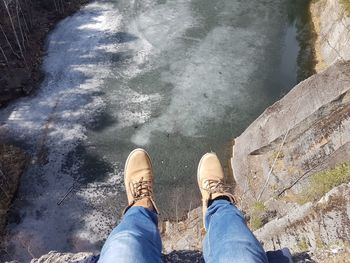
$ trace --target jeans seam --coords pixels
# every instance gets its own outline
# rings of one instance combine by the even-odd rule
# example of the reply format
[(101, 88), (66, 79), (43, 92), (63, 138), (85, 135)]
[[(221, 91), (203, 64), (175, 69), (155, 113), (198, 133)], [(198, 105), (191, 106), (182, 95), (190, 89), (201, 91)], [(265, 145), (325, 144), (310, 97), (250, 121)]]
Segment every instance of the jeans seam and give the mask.
[(207, 233), (207, 235), (208, 239), (207, 237), (208, 243), (208, 258), (210, 258), (211, 251), (210, 242), (210, 233), (211, 225), (209, 222)]

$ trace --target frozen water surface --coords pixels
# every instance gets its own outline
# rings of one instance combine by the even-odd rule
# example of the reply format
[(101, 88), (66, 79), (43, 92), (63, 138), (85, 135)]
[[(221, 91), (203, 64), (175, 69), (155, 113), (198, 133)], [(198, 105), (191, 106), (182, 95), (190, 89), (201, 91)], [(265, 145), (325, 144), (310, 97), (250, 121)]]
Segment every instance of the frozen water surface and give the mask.
[(226, 169), (230, 151), (230, 142), (269, 105), (295, 84), (298, 47), (295, 39), (296, 31), (287, 19), (287, 0), (269, 1), (154, 0), (140, 1), (100, 1), (90, 4), (73, 16), (61, 21), (48, 39), (48, 54), (44, 62), (45, 79), (36, 95), (19, 100), (0, 112), (1, 133), (8, 140), (24, 145), (33, 158), (24, 177), (9, 217), (7, 249), (14, 258), (25, 263), (31, 258), (30, 253), (37, 257), (50, 250), (67, 251), (99, 250), (108, 233), (117, 221), (126, 202), (122, 177), (124, 161), (132, 148), (145, 147), (153, 157), (156, 180), (156, 198), (164, 218), (181, 218), (187, 210), (198, 206), (200, 198), (196, 185), (196, 166), (202, 154), (210, 150), (218, 152)]

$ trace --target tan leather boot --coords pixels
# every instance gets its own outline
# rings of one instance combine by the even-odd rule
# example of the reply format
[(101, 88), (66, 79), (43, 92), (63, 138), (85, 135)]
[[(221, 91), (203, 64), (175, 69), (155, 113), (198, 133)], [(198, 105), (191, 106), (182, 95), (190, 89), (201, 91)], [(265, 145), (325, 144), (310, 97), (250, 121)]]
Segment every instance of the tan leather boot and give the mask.
[(128, 201), (128, 206), (125, 208), (124, 213), (132, 206), (141, 206), (151, 210), (153, 210), (159, 214), (159, 212), (155, 204), (153, 196), (153, 177), (152, 164), (150, 158), (148, 154), (145, 150), (141, 149), (134, 149), (129, 155), (126, 162), (124, 172), (124, 177), (125, 187), (127, 195)]
[(229, 191), (229, 187), (224, 184), (224, 173), (220, 161), (215, 153), (206, 153), (201, 159), (198, 166), (197, 175), (197, 179), (198, 183), (202, 196), (202, 200), (203, 222), (205, 227), (205, 216), (208, 206), (209, 201), (221, 196), (226, 196), (232, 203), (236, 203), (234, 197)]

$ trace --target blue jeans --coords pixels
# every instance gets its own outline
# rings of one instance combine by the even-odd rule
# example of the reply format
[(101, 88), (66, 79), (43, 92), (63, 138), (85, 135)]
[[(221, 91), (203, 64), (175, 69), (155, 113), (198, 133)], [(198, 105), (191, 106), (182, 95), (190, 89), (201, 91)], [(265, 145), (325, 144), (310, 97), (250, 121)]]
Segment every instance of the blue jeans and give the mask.
[[(206, 215), (206, 227), (207, 231), (203, 245), (203, 253), (205, 262), (209, 263), (213, 262), (218, 263), (253, 263), (268, 262), (266, 255), (261, 245), (246, 225), (244, 218), (240, 211), (232, 204), (225, 200), (215, 200), (208, 208)], [(127, 212), (118, 226), (111, 233), (103, 247), (100, 256), (99, 263), (153, 263), (162, 262), (161, 257), (161, 250), (162, 248), (160, 234), (157, 225), (158, 223), (157, 214), (142, 207), (131, 207)]]

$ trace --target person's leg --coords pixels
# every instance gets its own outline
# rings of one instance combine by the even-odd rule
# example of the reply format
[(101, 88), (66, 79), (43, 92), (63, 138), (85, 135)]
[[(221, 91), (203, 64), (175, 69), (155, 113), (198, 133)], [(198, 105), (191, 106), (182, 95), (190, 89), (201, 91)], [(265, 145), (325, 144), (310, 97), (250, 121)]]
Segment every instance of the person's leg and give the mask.
[(99, 259), (98, 263), (132, 263), (136, 262), (140, 263), (153, 262), (157, 263), (162, 262), (161, 257), (161, 250), (162, 248), (160, 234), (157, 226), (158, 222), (157, 214), (158, 210), (155, 204), (153, 196), (153, 174), (151, 161), (147, 152), (142, 149), (136, 149), (130, 153), (125, 165), (124, 174), (124, 180), (128, 201), (128, 206), (125, 211), (125, 214), (121, 222), (111, 233), (103, 247)]
[(162, 248), (160, 234), (157, 225), (158, 221), (157, 214), (143, 207), (134, 206), (129, 209), (128, 210), (120, 223), (110, 234), (101, 251), (99, 263), (116, 263), (120, 262), (125, 263), (133, 263), (138, 262), (142, 263), (155, 262), (161, 262), (161, 250)]
[(198, 167), (197, 178), (199, 187), (202, 195), (203, 207), (203, 215), (204, 225), (207, 231), (203, 246), (203, 254), (206, 263), (216, 262), (217, 263), (246, 263), (253, 263), (268, 262), (266, 255), (262, 247), (248, 228), (246, 224), (243, 216), (239, 210), (233, 205), (235, 203), (234, 196), (228, 191), (228, 187), (224, 183), (224, 175), (222, 167), (215, 153), (207, 153), (202, 158)]
[(214, 200), (208, 208), (206, 213), (205, 222), (207, 231), (203, 245), (203, 250), (205, 261), (207, 263), (215, 262), (216, 263), (226, 262), (249, 263), (263, 263), (268, 262), (266, 254), (261, 245), (247, 226), (244, 218), (241, 212), (230, 202), (226, 200)]

